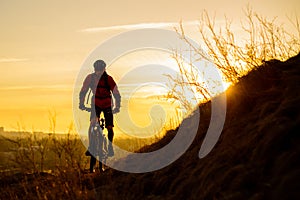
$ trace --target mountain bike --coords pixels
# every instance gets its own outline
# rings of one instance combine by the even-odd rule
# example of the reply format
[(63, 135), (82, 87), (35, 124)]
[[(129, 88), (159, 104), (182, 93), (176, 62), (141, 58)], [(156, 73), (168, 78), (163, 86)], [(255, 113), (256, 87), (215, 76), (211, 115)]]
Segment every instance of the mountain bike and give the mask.
[[(89, 143), (88, 149), (85, 154), (87, 156), (91, 156), (90, 163), (90, 171), (91, 173), (96, 172), (94, 168), (96, 164), (96, 160), (98, 156), (99, 166), (99, 171), (105, 171), (106, 167), (106, 161), (108, 157), (108, 146), (107, 148), (108, 143), (106, 135), (103, 131), (105, 126), (103, 117), (99, 119), (95, 122), (91, 122), (88, 133)], [(91, 108), (84, 109), (88, 112), (91, 112)]]

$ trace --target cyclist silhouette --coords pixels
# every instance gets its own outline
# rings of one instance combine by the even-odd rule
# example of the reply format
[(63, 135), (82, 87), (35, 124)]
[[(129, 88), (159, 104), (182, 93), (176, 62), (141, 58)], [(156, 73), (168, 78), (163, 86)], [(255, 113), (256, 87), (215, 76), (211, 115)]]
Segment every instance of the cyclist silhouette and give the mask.
[[(85, 79), (82, 86), (79, 96), (79, 108), (82, 110), (87, 110), (84, 103), (87, 93), (90, 89), (93, 94), (91, 104), (90, 127), (95, 123), (99, 123), (100, 114), (103, 112), (105, 121), (105, 128), (107, 128), (108, 134), (109, 143), (108, 148), (108, 156), (113, 156), (114, 152), (112, 144), (114, 135), (113, 126), (114, 128), (113, 119), (113, 114), (120, 112), (120, 107), (121, 97), (117, 86), (113, 78), (105, 72), (106, 67), (106, 63), (102, 60), (97, 60), (94, 64), (94, 73), (89, 74)], [(113, 101), (112, 96), (113, 96), (115, 101)]]

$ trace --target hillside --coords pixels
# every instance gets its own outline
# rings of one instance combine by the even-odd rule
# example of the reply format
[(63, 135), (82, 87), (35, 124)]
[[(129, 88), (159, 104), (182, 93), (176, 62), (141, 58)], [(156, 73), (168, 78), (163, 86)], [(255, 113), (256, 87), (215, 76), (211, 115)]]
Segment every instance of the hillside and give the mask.
[[(201, 106), (201, 119), (197, 136), (188, 151), (175, 162), (169, 166), (156, 172), (141, 174), (128, 174), (120, 172), (115, 172), (110, 175), (112, 179), (109, 185), (102, 185), (101, 177), (94, 179), (98, 194), (108, 190), (118, 197), (126, 199), (235, 199), (300, 199), (300, 185), (299, 181), (300, 175), (300, 136), (298, 132), (300, 128), (300, 83), (300, 54), (284, 62), (274, 60), (266, 62), (263, 66), (243, 77), (237, 85), (231, 87), (227, 92), (227, 115), (225, 125), (219, 141), (211, 153), (203, 159), (198, 158), (199, 147), (208, 127), (210, 116), (206, 109), (210, 107), (210, 103)], [(161, 141), (143, 149), (141, 151), (152, 151), (165, 145), (172, 139), (176, 131), (172, 131)], [(129, 157), (126, 162), (131, 162)]]
[[(43, 188), (48, 188), (48, 199), (58, 199), (63, 198), (65, 194), (63, 190), (67, 191), (70, 198), (75, 199), (206, 199), (300, 199), (300, 136), (298, 132), (300, 128), (300, 83), (300, 54), (284, 63), (276, 60), (269, 61), (240, 80), (238, 84), (230, 88), (227, 92), (227, 115), (222, 135), (213, 150), (203, 159), (198, 158), (199, 149), (210, 122), (210, 102), (200, 106), (201, 117), (197, 135), (189, 149), (176, 161), (170, 165), (160, 170), (147, 173), (135, 174), (116, 171), (111, 169), (102, 174), (78, 175), (79, 179), (75, 181), (68, 176), (60, 177), (59, 181), (64, 189), (59, 189), (54, 180), (59, 178), (49, 174), (42, 174), (32, 181), (32, 188), (26, 188), (22, 183), (30, 183), (31, 176), (16, 175), (2, 180), (2, 187), (10, 188), (22, 200), (22, 195), (33, 196), (38, 199), (44, 199), (45, 195), (37, 192)], [(168, 132), (162, 140), (154, 144), (141, 149), (140, 152), (149, 152), (160, 148), (171, 141), (176, 134), (176, 130)], [(132, 158), (128, 157), (124, 162), (130, 163)]]

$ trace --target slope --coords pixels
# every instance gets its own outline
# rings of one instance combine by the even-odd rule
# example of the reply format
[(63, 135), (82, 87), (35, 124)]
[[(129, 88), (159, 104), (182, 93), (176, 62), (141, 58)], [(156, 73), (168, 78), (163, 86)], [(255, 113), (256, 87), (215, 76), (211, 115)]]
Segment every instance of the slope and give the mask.
[[(197, 136), (187, 152), (169, 166), (154, 172), (142, 174), (130, 174), (114, 171), (109, 174), (110, 185), (99, 180), (103, 177), (95, 177), (96, 194), (102, 194), (104, 189), (110, 191), (110, 197), (118, 197), (124, 199), (139, 199), (143, 198), (154, 199), (281, 199), (296, 199), (300, 197), (300, 185), (299, 181), (300, 175), (300, 151), (299, 140), (300, 116), (299, 112), (300, 92), (300, 54), (284, 63), (276, 60), (269, 61), (244, 77), (227, 91), (227, 115), (222, 134), (217, 144), (210, 154), (202, 159), (198, 158), (199, 149), (208, 127), (210, 120), (210, 102), (200, 106), (201, 114)], [(169, 132), (160, 142), (141, 149), (141, 152), (153, 151), (162, 147), (171, 141), (177, 130)], [(124, 162), (131, 162), (130, 156)]]

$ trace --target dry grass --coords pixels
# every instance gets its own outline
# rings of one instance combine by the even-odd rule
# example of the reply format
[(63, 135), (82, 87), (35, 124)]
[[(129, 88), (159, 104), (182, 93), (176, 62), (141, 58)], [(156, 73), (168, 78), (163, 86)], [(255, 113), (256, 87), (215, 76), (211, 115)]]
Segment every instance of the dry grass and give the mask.
[(241, 28), (243, 31), (237, 34), (232, 27), (232, 21), (225, 17), (225, 24), (220, 27), (216, 26), (215, 18), (210, 16), (207, 11), (203, 12), (199, 21), (199, 33), (202, 40), (198, 41), (200, 47), (193, 45), (185, 34), (185, 31), (182, 22), (176, 30), (178, 34), (190, 47), (190, 60), (185, 60), (182, 56), (181, 52), (175, 52), (173, 56), (176, 61), (179, 68), (180, 75), (174, 77), (167, 75), (170, 81), (171, 89), (167, 97), (175, 101), (179, 101), (186, 110), (192, 110), (195, 108), (190, 103), (196, 99), (187, 99), (185, 93), (188, 89), (202, 97), (197, 101), (201, 103), (209, 101), (213, 96), (217, 94), (209, 89), (208, 85), (213, 84), (218, 85), (223, 84), (218, 82), (214, 83), (205, 73), (205, 67), (202, 69), (197, 69), (194, 65), (195, 62), (206, 61), (214, 64), (223, 77), (223, 82), (235, 84), (245, 75), (263, 65), (266, 61), (273, 60), (277, 60), (284, 61), (296, 55), (300, 52), (300, 26), (297, 16), (293, 19), (289, 19), (290, 24), (295, 30), (286, 29), (287, 24), (284, 25), (277, 22), (276, 17), (270, 19), (258, 14), (249, 7), (245, 11), (245, 19), (241, 19)]

